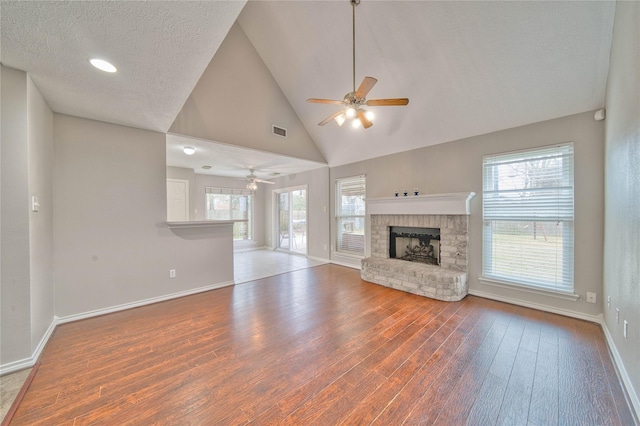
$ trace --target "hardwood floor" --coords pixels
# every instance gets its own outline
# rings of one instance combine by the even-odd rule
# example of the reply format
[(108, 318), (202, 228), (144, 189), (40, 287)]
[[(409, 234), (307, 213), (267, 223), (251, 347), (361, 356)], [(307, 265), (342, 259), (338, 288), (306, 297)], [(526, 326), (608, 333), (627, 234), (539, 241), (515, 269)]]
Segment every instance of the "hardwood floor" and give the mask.
[(59, 326), (43, 352), (40, 368), (13, 419), (12, 425), (157, 424), (169, 425), (296, 424), (381, 424), (571, 425), (633, 425), (598, 325), (578, 320), (470, 296), (460, 302), (444, 303), (360, 281), (359, 271), (330, 264), (187, 297)]

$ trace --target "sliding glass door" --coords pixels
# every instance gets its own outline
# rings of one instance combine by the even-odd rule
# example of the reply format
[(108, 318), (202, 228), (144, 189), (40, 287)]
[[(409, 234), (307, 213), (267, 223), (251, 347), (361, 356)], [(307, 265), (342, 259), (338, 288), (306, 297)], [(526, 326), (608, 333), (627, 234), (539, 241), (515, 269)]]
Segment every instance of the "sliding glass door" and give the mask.
[(305, 187), (288, 188), (275, 191), (275, 200), (277, 208), (276, 215), (277, 219), (276, 226), (276, 247), (281, 250), (307, 255), (307, 188)]

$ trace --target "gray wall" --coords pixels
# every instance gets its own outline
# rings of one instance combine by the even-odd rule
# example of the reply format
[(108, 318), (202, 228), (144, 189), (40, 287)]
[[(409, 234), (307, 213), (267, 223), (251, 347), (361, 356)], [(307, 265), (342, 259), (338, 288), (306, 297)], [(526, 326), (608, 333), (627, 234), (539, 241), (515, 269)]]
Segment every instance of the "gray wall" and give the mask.
[(395, 190), (418, 188), (421, 194), (432, 194), (458, 192), (475, 192), (476, 196), (471, 202), (469, 261), (470, 289), (492, 296), (534, 305), (594, 316), (602, 313), (602, 303), (588, 304), (583, 300), (576, 302), (514, 290), (497, 288), (483, 284), (477, 279), (481, 276), (482, 242), (482, 155), (548, 145), (561, 142), (575, 141), (575, 246), (575, 291), (586, 300), (586, 292), (597, 292), (598, 301), (602, 300), (603, 214), (603, 173), (604, 123), (594, 121), (592, 112), (580, 114), (406, 152), (342, 166), (331, 168), (331, 201), (334, 199), (335, 179), (362, 174), (366, 174), (366, 196), (370, 198), (391, 196)]
[[(637, 405), (640, 388), (640, 2), (620, 2), (616, 3), (616, 9), (606, 101), (606, 126), (605, 219), (604, 296), (612, 296), (611, 310), (606, 309), (605, 301), (604, 320), (633, 386)], [(622, 324), (625, 318), (629, 323), (628, 339), (623, 338)], [(620, 308), (620, 324), (616, 323), (615, 308)], [(640, 415), (640, 406), (636, 406), (636, 410)]]
[[(169, 132), (251, 148), (324, 163), (324, 159), (271, 74), (240, 26), (237, 22), (232, 27), (171, 127)], [(272, 125), (277, 125), (288, 129), (287, 139), (272, 134)]]
[[(52, 157), (53, 145), (53, 114), (30, 78), (24, 72), (0, 66), (2, 99), (1, 170), (1, 225), (2, 229), (0, 243), (2, 250), (0, 276), (1, 320), (0, 331), (0, 365), (19, 364), (26, 362), (34, 355), (54, 320), (53, 271), (52, 267), (53, 239)], [(31, 212), (31, 195), (38, 197), (41, 205), (38, 212)]]
[(276, 184), (260, 187), (265, 190), (265, 237), (266, 245), (275, 249), (273, 234), (274, 230), (274, 190), (299, 186), (307, 185), (308, 189), (307, 199), (308, 203), (308, 256), (320, 259), (330, 260), (330, 225), (329, 180), (329, 167), (323, 167), (306, 172), (294, 174), (273, 180)]
[(52, 323), (54, 316), (53, 252), (53, 114), (31, 79), (27, 76), (28, 114), (29, 181), (30, 195), (37, 196), (40, 206), (37, 212), (29, 212), (30, 246), (31, 338), (32, 351), (36, 348)]
[[(204, 287), (233, 281), (233, 256), (231, 227), (172, 230), (166, 227), (166, 142), (163, 134), (63, 115), (55, 114), (54, 119), (54, 236), (54, 259), (56, 314), (61, 317), (115, 307)], [(168, 269), (176, 269), (178, 277), (169, 280)]]
[[(205, 187), (233, 188), (244, 189), (247, 183), (246, 179), (242, 179), (200, 174), (195, 174), (195, 204), (197, 212), (194, 220), (206, 220), (205, 197)], [(265, 193), (269, 186), (262, 184), (258, 184), (259, 188), (255, 193), (254, 198), (254, 219), (253, 223), (254, 229), (254, 239), (253, 243), (241, 242), (236, 243), (236, 249), (249, 248), (264, 247), (265, 243), (264, 214), (264, 207)]]
[(195, 178), (195, 173), (193, 169), (180, 167), (167, 166), (166, 171), (166, 175), (167, 179), (180, 179), (189, 181), (189, 220), (198, 220), (194, 218), (197, 216), (196, 205)]
[(1, 207), (0, 217), (1, 223), (1, 297), (1, 330), (0, 361), (4, 364), (31, 356), (30, 306), (29, 225), (28, 151), (27, 126), (27, 77), (24, 72), (0, 66), (1, 72)]

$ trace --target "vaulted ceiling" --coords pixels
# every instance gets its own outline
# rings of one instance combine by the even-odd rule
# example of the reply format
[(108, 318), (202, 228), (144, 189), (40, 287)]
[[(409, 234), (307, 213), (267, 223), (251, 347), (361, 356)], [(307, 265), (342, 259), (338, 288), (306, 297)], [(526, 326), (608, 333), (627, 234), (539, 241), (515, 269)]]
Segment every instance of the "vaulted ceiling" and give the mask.
[[(367, 75), (379, 80), (367, 98), (408, 97), (411, 101), (407, 107), (376, 107), (374, 126), (367, 130), (339, 127), (333, 122), (321, 127), (316, 124), (336, 111), (336, 106), (306, 103), (309, 97), (340, 99), (352, 89), (351, 40), (351, 4), (347, 1), (207, 1), (197, 2), (61, 1), (1, 1), (1, 61), (3, 65), (27, 71), (53, 111), (167, 133), (236, 20), (273, 78), (306, 133), (329, 165), (334, 166), (591, 110), (603, 108), (615, 4), (608, 1), (503, 2), (483, 1), (362, 1), (356, 9), (356, 85)], [(114, 62), (120, 70), (115, 76), (102, 75), (87, 64), (88, 58), (99, 55)], [(247, 92), (255, 91), (251, 81), (245, 82)], [(259, 139), (252, 148), (261, 149)]]

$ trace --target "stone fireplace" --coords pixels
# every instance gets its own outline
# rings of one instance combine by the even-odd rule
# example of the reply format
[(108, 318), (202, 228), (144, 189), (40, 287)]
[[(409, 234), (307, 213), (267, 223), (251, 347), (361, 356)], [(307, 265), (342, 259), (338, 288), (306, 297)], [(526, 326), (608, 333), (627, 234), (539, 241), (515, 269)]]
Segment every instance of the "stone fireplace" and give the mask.
[(468, 240), (469, 201), (476, 193), (456, 193), (407, 197), (392, 197), (367, 200), (367, 213), (370, 214), (371, 236), (370, 257), (362, 260), (361, 277), (366, 281), (445, 301), (458, 301), (467, 295)]

